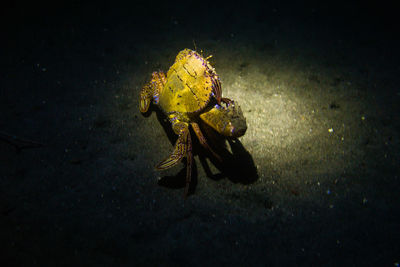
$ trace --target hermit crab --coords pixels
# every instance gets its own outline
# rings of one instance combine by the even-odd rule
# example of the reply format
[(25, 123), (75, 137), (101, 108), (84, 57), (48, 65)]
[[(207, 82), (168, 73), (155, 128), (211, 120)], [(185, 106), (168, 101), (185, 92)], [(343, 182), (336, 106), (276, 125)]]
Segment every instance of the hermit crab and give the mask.
[(189, 128), (191, 126), (202, 146), (211, 152), (218, 160), (222, 161), (219, 155), (211, 149), (200, 129), (199, 122), (201, 120), (225, 137), (236, 138), (244, 135), (247, 129), (246, 120), (239, 105), (232, 100), (222, 97), (221, 84), (219, 77), (214, 69), (207, 60), (209, 58), (203, 58), (198, 52), (188, 49), (184, 49), (178, 53), (174, 63), (170, 68), (166, 74), (162, 71), (153, 72), (150, 82), (144, 85), (140, 93), (140, 111), (143, 113), (147, 112), (151, 102), (159, 106), (162, 111), (168, 118), (172, 126), (174, 133), (178, 135), (174, 150), (168, 157), (156, 166), (156, 170), (164, 170), (176, 165), (186, 156), (187, 160), (187, 165), (186, 184), (184, 193), (184, 197), (187, 198), (191, 178), (192, 160), (192, 145), (191, 136)]

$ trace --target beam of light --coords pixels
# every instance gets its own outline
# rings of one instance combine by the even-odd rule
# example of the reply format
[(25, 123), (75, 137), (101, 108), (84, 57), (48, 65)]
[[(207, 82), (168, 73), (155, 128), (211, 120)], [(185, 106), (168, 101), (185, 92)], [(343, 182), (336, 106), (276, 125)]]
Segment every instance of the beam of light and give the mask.
[[(240, 140), (251, 155), (258, 170), (259, 180), (250, 187), (256, 192), (262, 188), (267, 188), (270, 195), (279, 196), (281, 202), (286, 200), (285, 192), (304, 200), (316, 195), (321, 196), (335, 191), (331, 188), (339, 181), (342, 181), (361, 166), (367, 153), (363, 144), (372, 128), (369, 119), (375, 110), (366, 91), (361, 87), (358, 77), (348, 75), (348, 69), (341, 69), (341, 66), (330, 66), (313, 59), (307, 60), (307, 55), (300, 55), (293, 60), (283, 51), (277, 51), (274, 57), (259, 58), (257, 53), (248, 49), (240, 57), (236, 57), (233, 48), (227, 48), (214, 54), (212, 63), (221, 77), (223, 96), (239, 101), (248, 124), (248, 130)], [(144, 157), (154, 159), (149, 163), (155, 163), (170, 151), (172, 146), (160, 138), (162, 129), (157, 120), (139, 117), (140, 135), (146, 134), (146, 145), (142, 142), (140, 146), (150, 148), (149, 152), (142, 151)], [(135, 91), (132, 96), (135, 105), (138, 100), (137, 95), (145, 78), (129, 82), (135, 83)], [(171, 54), (177, 53), (184, 47), (177, 47)], [(147, 74), (143, 71), (144, 77), (149, 78)], [(153, 70), (148, 65), (149, 73)], [(165, 68), (169, 67), (166, 61)]]

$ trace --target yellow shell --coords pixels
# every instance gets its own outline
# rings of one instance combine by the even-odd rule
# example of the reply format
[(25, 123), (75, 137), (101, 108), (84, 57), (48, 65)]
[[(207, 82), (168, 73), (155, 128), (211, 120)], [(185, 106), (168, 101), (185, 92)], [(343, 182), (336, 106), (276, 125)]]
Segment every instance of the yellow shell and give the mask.
[(214, 69), (209, 63), (209, 62), (196, 52), (189, 49), (184, 49), (178, 54), (174, 63), (167, 73), (167, 78), (164, 87), (159, 95), (159, 103), (162, 108), (167, 114), (172, 113), (180, 113), (181, 115), (198, 112), (205, 108), (214, 94), (214, 92), (220, 92), (220, 81)]

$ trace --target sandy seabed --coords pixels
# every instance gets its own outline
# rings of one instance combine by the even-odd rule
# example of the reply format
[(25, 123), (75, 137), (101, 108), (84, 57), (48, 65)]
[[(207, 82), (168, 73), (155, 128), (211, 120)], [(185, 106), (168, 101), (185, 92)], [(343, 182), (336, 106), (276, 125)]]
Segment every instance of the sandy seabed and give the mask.
[[(0, 95), (0, 241), (3, 246), (3, 259), (11, 266), (50, 266), (95, 265), (99, 266), (166, 265), (268, 266), (273, 265), (398, 265), (400, 260), (399, 178), (400, 142), (398, 49), (390, 34), (358, 27), (352, 20), (337, 22), (318, 9), (301, 9), (263, 6), (266, 13), (257, 13), (258, 8), (235, 9), (210, 17), (212, 30), (188, 16), (154, 14), (158, 19), (149, 19), (148, 5), (109, 8), (106, 4), (93, 8), (89, 3), (61, 9), (54, 7), (34, 22), (23, 21), (7, 31), (8, 41), (4, 43)], [(154, 70), (167, 70), (180, 50), (195, 47), (205, 55), (214, 55), (209, 60), (221, 78), (223, 95), (239, 102), (247, 120), (248, 130), (239, 140), (221, 140), (209, 131), (210, 142), (226, 161), (218, 163), (194, 140), (195, 164), (190, 196), (184, 201), (185, 163), (163, 172), (156, 171), (153, 167), (172, 151), (175, 138), (161, 112), (155, 106), (145, 116), (139, 112), (139, 92)], [(44, 146), (24, 147), (22, 140), (38, 142)], [(143, 15), (131, 18), (129, 8)]]

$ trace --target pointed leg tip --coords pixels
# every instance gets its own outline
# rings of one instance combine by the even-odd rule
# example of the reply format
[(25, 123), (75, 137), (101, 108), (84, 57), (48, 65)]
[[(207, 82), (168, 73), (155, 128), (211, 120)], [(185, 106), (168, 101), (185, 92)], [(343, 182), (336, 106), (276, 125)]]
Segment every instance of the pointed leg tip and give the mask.
[(140, 108), (141, 113), (144, 113), (148, 111), (149, 105), (149, 101), (145, 100), (141, 100), (140, 103), (139, 110)]

